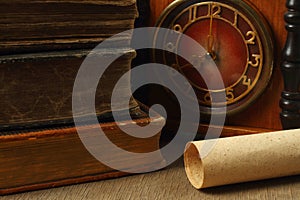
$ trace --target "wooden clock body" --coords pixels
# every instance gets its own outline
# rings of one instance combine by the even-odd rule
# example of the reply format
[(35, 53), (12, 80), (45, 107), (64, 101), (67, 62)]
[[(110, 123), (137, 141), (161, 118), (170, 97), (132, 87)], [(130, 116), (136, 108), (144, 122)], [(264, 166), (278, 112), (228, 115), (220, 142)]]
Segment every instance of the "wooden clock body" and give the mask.
[[(226, 122), (228, 133), (232, 130), (235, 135), (251, 133), (272, 130), (278, 130), (282, 129), (280, 118), (280, 114), (281, 110), (279, 105), (281, 94), (283, 90), (283, 80), (280, 68), (280, 64), (281, 52), (284, 46), (286, 38), (285, 22), (283, 16), (286, 11), (285, 0), (272, 1), (272, 2), (265, 0), (249, 0), (264, 16), (270, 25), (271, 28), (274, 35), (275, 51), (275, 62), (273, 74), (269, 85), (261, 97), (253, 104), (248, 108), (240, 113), (227, 118)], [(163, 11), (174, 0), (150, 0), (151, 12), (151, 25), (153, 25)], [(226, 133), (226, 126), (225, 131)]]

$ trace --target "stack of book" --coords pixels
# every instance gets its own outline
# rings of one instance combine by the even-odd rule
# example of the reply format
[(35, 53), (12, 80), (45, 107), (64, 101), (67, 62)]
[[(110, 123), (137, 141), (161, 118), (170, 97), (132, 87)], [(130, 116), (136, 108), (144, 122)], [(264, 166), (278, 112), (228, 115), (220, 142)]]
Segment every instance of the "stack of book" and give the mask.
[[(84, 59), (95, 46), (113, 35), (134, 27), (134, 21), (137, 16), (136, 0), (49, 0), (45, 1), (35, 0), (22, 1), (18, 0), (0, 1), (0, 100), (0, 194), (5, 194), (58, 186), (120, 176), (126, 173), (115, 170), (103, 164), (90, 155), (81, 142), (74, 125), (72, 110), (72, 94), (74, 82), (78, 71)], [(131, 34), (120, 34), (111, 47), (107, 45), (104, 57), (114, 54), (123, 55), (112, 64), (106, 71), (97, 90), (95, 97), (95, 108), (100, 124), (89, 124), (91, 130), (99, 128), (100, 125), (110, 140), (120, 147), (132, 152), (150, 152), (159, 149), (159, 132), (156, 136), (146, 139), (141, 139), (128, 136), (114, 121), (111, 114), (111, 94), (115, 84), (124, 73), (130, 70), (131, 62), (136, 53), (130, 47)], [(132, 97), (129, 103), (130, 112), (137, 124), (144, 126), (152, 121), (137, 102)], [(163, 160), (156, 159), (133, 164), (137, 167), (151, 169)], [(124, 92), (130, 91), (130, 83), (124, 86)], [(130, 121), (123, 121), (122, 126), (130, 125)], [(155, 121), (163, 121), (161, 117), (157, 116)], [(99, 67), (105, 67), (99, 63)], [(120, 114), (124, 111), (120, 109)]]

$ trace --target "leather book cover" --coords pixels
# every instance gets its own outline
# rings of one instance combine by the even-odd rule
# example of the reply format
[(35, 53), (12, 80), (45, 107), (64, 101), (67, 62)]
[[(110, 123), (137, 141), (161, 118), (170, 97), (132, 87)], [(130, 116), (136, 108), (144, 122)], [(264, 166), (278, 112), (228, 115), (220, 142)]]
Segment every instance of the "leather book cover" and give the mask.
[[(135, 0), (86, 0), (82, 1), (78, 0), (51, 0), (47, 1), (33, 0), (22, 1), (18, 0), (13, 0), (9, 1), (0, 1), (0, 54), (10, 54), (34, 52), (40, 52), (60, 50), (85, 49), (91, 49), (104, 40), (113, 35), (134, 27), (134, 21), (137, 16), (137, 10)], [(128, 40), (122, 40), (123, 43), (128, 45)]]
[[(0, 135), (0, 195), (3, 195), (39, 189), (51, 188), (60, 186), (100, 180), (128, 175), (128, 173), (108, 167), (92, 156), (88, 151), (80, 139), (75, 127), (71, 126), (67, 127), (53, 128), (22, 131), (7, 132)], [(132, 125), (132, 121), (119, 121), (120, 127), (114, 121), (108, 122), (100, 122), (100, 124), (83, 126), (90, 131), (96, 131), (101, 127), (109, 140), (120, 148), (130, 152), (141, 153), (146, 153), (155, 151), (159, 149), (160, 131), (154, 136), (145, 139), (133, 137), (122, 131), (121, 128), (127, 128)], [(157, 169), (158, 166), (163, 167), (165, 163), (163, 157), (156, 157), (153, 159), (143, 159), (133, 162), (125, 157), (121, 159), (116, 156), (112, 156), (113, 162), (119, 162), (123, 165), (128, 165), (128, 169), (133, 169), (151, 171)], [(146, 113), (138, 109), (130, 111), (136, 124), (140, 126), (144, 126), (155, 121), (154, 126), (161, 124), (165, 120), (158, 115), (149, 119)]]
[[(75, 50), (73, 51), (66, 51), (30, 54), (24, 54), (0, 56), (0, 96), (2, 97), (0, 103), (0, 133), (7, 130), (23, 129), (41, 127), (52, 125), (64, 125), (72, 123), (72, 94), (74, 82), (78, 71), (84, 59), (89, 52), (85, 50)], [(110, 106), (111, 96), (114, 86), (121, 76), (130, 69), (131, 60), (135, 57), (135, 51), (130, 49), (105, 49), (102, 56), (111, 56), (118, 53), (123, 55), (113, 63), (108, 68), (100, 80), (102, 86), (98, 86), (95, 98), (96, 112), (98, 116), (104, 118), (110, 115)], [(128, 84), (124, 85), (122, 91), (125, 95), (130, 92), (130, 84), (128, 80)], [(133, 98), (129, 103), (129, 108), (134, 108), (138, 106)], [(123, 102), (124, 98), (119, 101)]]

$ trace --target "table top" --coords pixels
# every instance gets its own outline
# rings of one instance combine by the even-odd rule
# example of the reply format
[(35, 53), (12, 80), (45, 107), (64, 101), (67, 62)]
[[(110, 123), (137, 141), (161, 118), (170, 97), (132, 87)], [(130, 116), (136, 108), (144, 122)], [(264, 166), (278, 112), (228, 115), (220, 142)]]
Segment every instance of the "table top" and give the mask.
[(123, 200), (128, 199), (132, 200), (133, 199), (145, 200), (149, 199), (153, 200), (160, 199), (164, 200), (171, 199), (179, 199), (186, 200), (203, 199), (207, 200), (226, 199), (230, 200), (239, 199), (285, 199), (300, 199), (300, 176), (295, 176), (245, 183), (218, 187), (201, 190), (196, 190), (189, 182), (185, 174), (183, 164), (183, 160), (179, 159), (169, 167), (160, 171), (144, 174), (135, 175), (119, 178), (95, 182), (75, 185), (51, 189), (30, 192), (0, 197), (0, 200), (32, 200), (36, 199), (51, 200), (70, 200), (94, 200), (98, 199), (113, 200), (118, 199)]

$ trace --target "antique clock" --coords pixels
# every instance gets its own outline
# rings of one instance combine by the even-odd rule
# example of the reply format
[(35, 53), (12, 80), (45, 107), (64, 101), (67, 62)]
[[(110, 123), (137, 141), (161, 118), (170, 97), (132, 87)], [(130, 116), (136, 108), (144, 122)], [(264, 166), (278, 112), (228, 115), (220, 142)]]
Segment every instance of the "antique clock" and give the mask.
[[(200, 0), (179, 0), (175, 1), (169, 0), (160, 1), (156, 0), (152, 0), (151, 4), (152, 8), (152, 23), (156, 26), (170, 29), (174, 31), (188, 35), (205, 48), (209, 57), (214, 60), (220, 72), (224, 82), (224, 88), (208, 89), (200, 74), (193, 68), (192, 63), (188, 63), (176, 56), (176, 50), (174, 54), (155, 52), (153, 58), (155, 62), (161, 62), (172, 67), (185, 76), (192, 85), (197, 96), (201, 112), (209, 115), (211, 102), (218, 92), (225, 92), (226, 96), (225, 100), (221, 102), (217, 102), (220, 107), (227, 106), (227, 119), (226, 123), (230, 130), (238, 130), (237, 134), (281, 129), (279, 100), (283, 87), (283, 82), (280, 70), (280, 54), (285, 42), (286, 34), (283, 17), (286, 10), (284, 0), (277, 1), (271, 4), (267, 1), (251, 0), (247, 1), (237, 0), (216, 0), (212, 1)], [(169, 43), (165, 44), (176, 49), (185, 48), (189, 51), (187, 46), (179, 42)], [(198, 63), (206, 57), (202, 55), (191, 55), (198, 59)]]
[[(189, 36), (195, 40), (206, 49), (207, 53), (203, 55), (190, 55), (201, 70), (210, 70), (210, 68), (205, 66), (200, 66), (208, 56), (215, 62), (221, 74), (224, 84), (224, 88), (214, 87), (211, 82), (212, 88), (208, 88), (193, 64), (182, 61), (178, 57), (164, 53), (164, 60), (167, 65), (172, 66), (186, 77), (193, 86), (198, 98), (200, 109), (203, 114), (209, 114), (212, 101), (221, 107), (226, 106), (226, 114), (231, 115), (240, 112), (250, 105), (263, 93), (269, 82), (272, 74), (273, 68), (274, 47), (272, 34), (266, 21), (253, 7), (243, 1), (226, 0), (208, 1), (190, 0), (192, 1), (176, 1), (166, 9), (157, 22), (157, 26), (171, 29), (175, 32), (183, 33)], [(190, 51), (188, 44), (183, 44), (179, 38), (171, 40), (167, 37), (174, 37), (175, 33), (165, 36), (165, 44), (176, 51), (180, 48), (184, 51)], [(218, 93), (226, 93), (226, 98), (219, 100)], [(154, 56), (155, 59), (159, 56)]]

